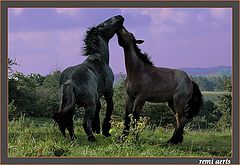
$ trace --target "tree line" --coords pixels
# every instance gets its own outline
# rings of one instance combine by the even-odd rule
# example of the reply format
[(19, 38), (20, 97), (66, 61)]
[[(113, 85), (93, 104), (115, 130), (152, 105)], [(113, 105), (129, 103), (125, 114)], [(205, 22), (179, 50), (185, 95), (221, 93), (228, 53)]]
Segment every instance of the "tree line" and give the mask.
[(230, 76), (224, 75), (214, 76), (210, 76), (206, 75), (208, 76), (191, 76), (192, 80), (194, 81), (199, 85), (200, 89), (200, 90), (205, 91), (223, 91), (224, 84), (227, 79), (230, 79)]

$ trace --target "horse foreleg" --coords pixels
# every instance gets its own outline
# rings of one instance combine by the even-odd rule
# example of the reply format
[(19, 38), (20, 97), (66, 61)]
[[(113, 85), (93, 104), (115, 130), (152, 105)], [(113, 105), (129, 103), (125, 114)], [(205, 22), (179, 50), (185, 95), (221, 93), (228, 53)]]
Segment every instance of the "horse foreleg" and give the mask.
[(101, 108), (101, 104), (100, 99), (97, 103), (96, 109), (94, 117), (92, 124), (92, 131), (95, 133), (99, 134), (100, 132), (100, 120), (99, 115)]
[(107, 137), (111, 136), (111, 133), (110, 135), (109, 131), (111, 128), (111, 124), (110, 122), (113, 109), (113, 101), (112, 96), (113, 98), (113, 93), (112, 91), (108, 93), (105, 93), (104, 95), (107, 105), (106, 112), (102, 127), (102, 134)]
[(129, 114), (131, 114), (133, 110), (133, 107), (135, 99), (132, 97), (128, 95), (127, 96), (126, 104), (125, 115), (124, 127), (123, 134), (125, 136), (129, 134), (129, 133), (131, 118), (130, 119)]
[(88, 141), (92, 142), (96, 141), (96, 139), (93, 134), (92, 131), (92, 122), (93, 120), (96, 107), (96, 105), (92, 105), (94, 106), (85, 107), (85, 114), (83, 123), (83, 127), (85, 132), (87, 136)]
[(134, 126), (135, 127), (138, 120), (139, 120), (140, 116), (139, 116), (143, 107), (145, 103), (145, 99), (142, 97), (137, 97), (134, 103), (133, 117), (134, 121), (133, 127)]

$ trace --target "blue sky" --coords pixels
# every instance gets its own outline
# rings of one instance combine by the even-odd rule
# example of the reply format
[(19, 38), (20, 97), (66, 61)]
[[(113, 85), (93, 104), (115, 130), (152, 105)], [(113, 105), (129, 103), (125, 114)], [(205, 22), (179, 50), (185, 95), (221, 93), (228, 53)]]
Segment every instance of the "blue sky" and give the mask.
[[(156, 66), (175, 68), (192, 67), (230, 66), (232, 62), (232, 10), (228, 8), (133, 8), (73, 8), (10, 8), (8, 15), (8, 57), (15, 59), (21, 65), (14, 68), (25, 74), (34, 73), (47, 74), (57, 69), (62, 70), (69, 66), (81, 63), (86, 57), (81, 56), (81, 48), (83, 44), (83, 38), (88, 27), (94, 26), (107, 19), (115, 15), (121, 14), (125, 19), (124, 25), (128, 30), (134, 34), (137, 39), (143, 39), (146, 41), (140, 47), (143, 52), (147, 52)], [(124, 58), (122, 48), (118, 45), (116, 35), (110, 42), (110, 65), (115, 74), (121, 72), (126, 73), (125, 69)]]

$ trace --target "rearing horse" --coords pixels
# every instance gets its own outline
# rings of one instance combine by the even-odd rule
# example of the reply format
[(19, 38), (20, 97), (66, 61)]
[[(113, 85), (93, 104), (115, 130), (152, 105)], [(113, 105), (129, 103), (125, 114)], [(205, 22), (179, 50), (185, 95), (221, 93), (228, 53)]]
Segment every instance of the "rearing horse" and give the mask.
[(155, 67), (149, 59), (148, 54), (143, 54), (136, 44), (140, 44), (144, 42), (143, 40), (136, 40), (132, 33), (130, 33), (122, 26), (117, 33), (119, 45), (124, 48), (125, 64), (127, 73), (126, 84), (126, 88), (127, 98), (126, 102), (125, 123), (124, 122), (125, 127), (123, 133), (124, 137), (128, 134), (130, 126), (130, 119), (129, 114), (133, 113), (133, 118), (137, 120), (139, 119), (139, 115), (146, 101), (151, 102), (158, 103), (167, 102), (170, 108), (176, 117), (177, 125), (173, 134), (170, 140), (167, 142), (177, 144), (183, 142), (183, 131), (184, 127), (188, 121), (192, 119), (199, 111), (200, 107), (202, 104), (202, 95), (197, 84), (189, 78), (189, 77), (183, 70)]
[(113, 84), (114, 76), (112, 71), (109, 65), (109, 47), (108, 45), (109, 41), (123, 24), (124, 20), (122, 16), (118, 15), (113, 17), (90, 29), (87, 33), (84, 40), (85, 45), (84, 50), (84, 55), (89, 57), (82, 63), (78, 65), (70, 67), (66, 69), (61, 73), (60, 78), (61, 95), (60, 102), (60, 108), (58, 112), (54, 114), (53, 118), (58, 125), (60, 130), (64, 137), (66, 137), (65, 130), (68, 129), (71, 139), (73, 140), (75, 136), (73, 127), (73, 123), (74, 107), (76, 103), (79, 107), (84, 107), (85, 111), (83, 126), (85, 132), (87, 136), (88, 141), (96, 141), (93, 132), (100, 133), (100, 127), (99, 112), (101, 108), (101, 104), (99, 99), (104, 95), (107, 104), (106, 115), (102, 127), (102, 134), (106, 136), (110, 136), (109, 130), (111, 126), (110, 122), (111, 116), (113, 109), (113, 102), (112, 98), (113, 94)]

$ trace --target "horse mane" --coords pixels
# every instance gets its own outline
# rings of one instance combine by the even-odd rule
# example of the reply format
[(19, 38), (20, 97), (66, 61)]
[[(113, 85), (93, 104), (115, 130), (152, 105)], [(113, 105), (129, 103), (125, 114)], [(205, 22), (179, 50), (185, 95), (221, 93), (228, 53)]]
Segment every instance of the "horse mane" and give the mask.
[(151, 58), (146, 52), (142, 53), (140, 48), (135, 44), (134, 44), (137, 55), (145, 64), (152, 66), (154, 66), (153, 61), (152, 63)]
[(83, 56), (92, 56), (90, 55), (96, 56), (96, 54), (101, 54), (101, 50), (99, 48), (99, 40), (98, 36), (99, 34), (96, 28), (97, 27), (91, 27), (87, 30), (84, 40), (83, 38), (84, 43), (83, 48)]

